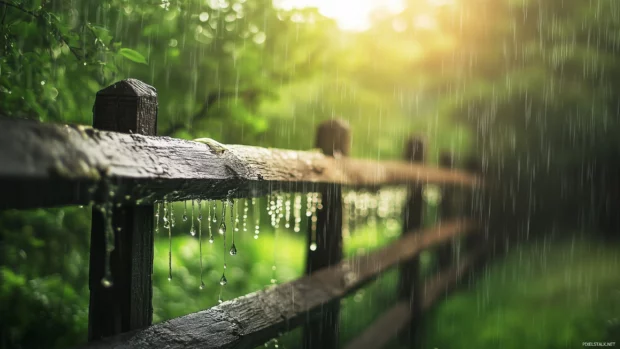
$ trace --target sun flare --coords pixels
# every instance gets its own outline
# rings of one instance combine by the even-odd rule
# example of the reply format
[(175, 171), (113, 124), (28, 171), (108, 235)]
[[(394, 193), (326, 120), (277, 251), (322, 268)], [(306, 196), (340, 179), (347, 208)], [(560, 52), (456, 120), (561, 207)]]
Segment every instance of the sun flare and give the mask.
[(361, 31), (367, 29), (370, 25), (370, 16), (375, 11), (386, 11), (392, 13), (397, 13), (403, 10), (404, 5), (402, 0), (274, 0), (274, 4), (278, 7), (289, 10), (295, 8), (313, 7), (317, 8), (322, 15), (336, 20), (340, 28), (344, 30)]

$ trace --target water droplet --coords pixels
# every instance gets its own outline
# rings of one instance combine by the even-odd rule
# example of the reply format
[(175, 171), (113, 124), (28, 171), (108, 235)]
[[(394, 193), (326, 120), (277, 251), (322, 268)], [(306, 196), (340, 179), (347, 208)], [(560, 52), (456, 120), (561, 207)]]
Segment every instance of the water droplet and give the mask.
[(221, 283), (219, 284), (223, 286), (227, 284), (227, 280), (224, 274), (222, 274), (222, 277), (221, 277), (219, 282)]
[(312, 209), (313, 197), (312, 193), (307, 193), (306, 198), (306, 216), (309, 217), (312, 215)]
[(220, 224), (218, 231), (220, 235), (224, 235), (226, 231), (226, 225), (224, 221), (223, 220)]
[(285, 196), (285, 202), (284, 206), (285, 210), (285, 228), (290, 228), (291, 209), (291, 205), (290, 194), (287, 193)]
[(188, 219), (187, 212), (187, 201), (184, 201), (184, 207), (182, 219), (185, 223)]
[(216, 208), (216, 201), (214, 200), (212, 204), (213, 214), (212, 222), (215, 223), (217, 223), (216, 210), (217, 206)]
[(237, 254), (237, 250), (235, 244), (233, 243), (229, 252), (230, 252), (230, 255), (234, 255), (233, 256)]
[(313, 241), (310, 245), (310, 249), (311, 251), (315, 251), (317, 248), (317, 244), (314, 242)]
[(206, 287), (205, 283), (201, 281), (201, 283), (199, 287), (200, 290), (204, 289)]
[(159, 221), (160, 215), (161, 203), (159, 202), (157, 202), (155, 208), (155, 219), (156, 223), (155, 232), (158, 233), (159, 231)]
[(214, 241), (213, 237), (210, 237), (209, 242), (209, 243), (213, 244), (214, 242)]
[(194, 226), (193, 225), (190, 229), (190, 233), (193, 237), (194, 236), (196, 235), (196, 231)]
[(113, 282), (111, 278), (108, 276), (106, 276), (101, 279), (101, 283), (105, 288), (109, 288), (109, 287), (113, 286)]
[(301, 214), (302, 199), (300, 194), (296, 193), (294, 199), (293, 209), (294, 223), (294, 232), (300, 232)]

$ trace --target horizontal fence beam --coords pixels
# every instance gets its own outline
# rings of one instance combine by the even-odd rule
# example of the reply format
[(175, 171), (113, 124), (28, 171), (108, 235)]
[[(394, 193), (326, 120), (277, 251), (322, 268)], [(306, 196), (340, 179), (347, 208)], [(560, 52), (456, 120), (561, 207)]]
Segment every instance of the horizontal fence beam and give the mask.
[(209, 309), (163, 322), (142, 330), (131, 332), (88, 344), (81, 348), (88, 349), (117, 348), (133, 348), (138, 349), (165, 348), (170, 349), (194, 347), (209, 348), (253, 348), (276, 336), (279, 332), (292, 329), (319, 315), (323, 306), (339, 300), (375, 278), (387, 269), (402, 261), (413, 257), (432, 245), (449, 241), (454, 237), (469, 232), (476, 231), (474, 222), (466, 220), (455, 220), (433, 228), (425, 229), (415, 234), (408, 234), (388, 246), (363, 256), (357, 256), (341, 262), (335, 266), (317, 271), (311, 275), (238, 298)]
[[(157, 200), (216, 199), (259, 196), (274, 190), (293, 191), (317, 191), (322, 184), (339, 184), (357, 187), (373, 187), (419, 182), (474, 186), (480, 184), (479, 178), (467, 173), (400, 162), (364, 160), (326, 156), (319, 152), (285, 150), (235, 145), (223, 145), (210, 140), (199, 142), (169, 138), (101, 131), (84, 126), (62, 126), (22, 120), (0, 119), (0, 190), (3, 194), (0, 200), (0, 209), (79, 205), (103, 201), (102, 197), (111, 197), (113, 201), (147, 204)], [(103, 190), (112, 192), (113, 196), (103, 194)]]
[[(384, 313), (361, 334), (346, 345), (344, 349), (382, 349), (393, 338), (397, 336), (401, 331), (406, 329), (412, 319), (412, 315), (410, 309), (410, 305), (408, 301), (400, 301)], [(422, 300), (422, 311), (427, 311), (443, 296), (456, 286), (460, 280), (481, 258), (488, 250), (486, 246), (478, 248), (463, 258), (456, 264), (445, 270), (441, 271), (424, 283), (423, 289)]]

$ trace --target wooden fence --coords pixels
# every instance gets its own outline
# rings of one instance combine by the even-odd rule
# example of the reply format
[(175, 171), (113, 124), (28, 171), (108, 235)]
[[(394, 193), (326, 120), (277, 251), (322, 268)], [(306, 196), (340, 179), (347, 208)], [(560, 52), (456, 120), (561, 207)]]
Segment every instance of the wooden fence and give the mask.
[[(454, 189), (465, 188), (471, 200), (465, 211), (470, 212), (478, 204), (473, 195), (482, 182), (475, 174), (452, 169), (453, 159), (447, 155), (442, 156), (440, 169), (424, 165), (424, 141), (413, 137), (405, 148), (405, 162), (349, 159), (350, 132), (346, 122), (331, 120), (318, 127), (316, 146), (323, 152), (306, 152), (220, 144), (213, 141), (195, 142), (155, 136), (157, 125), (157, 95), (155, 89), (137, 80), (129, 79), (117, 83), (97, 93), (94, 110), (94, 127), (62, 126), (19, 120), (0, 120), (0, 209), (45, 207), (80, 204), (111, 204), (115, 239), (110, 265), (114, 283), (110, 288), (102, 285), (106, 260), (105, 214), (93, 207), (90, 266), (89, 348), (252, 348), (298, 326), (304, 326), (304, 348), (336, 348), (338, 344), (339, 300), (394, 266), (400, 266), (399, 301), (363, 333), (349, 344), (346, 348), (379, 348), (399, 333), (412, 333), (423, 312), (448, 291), (485, 254), (486, 248), (475, 234), (463, 235), (482, 231), (476, 219), (459, 218), (451, 199)], [(209, 309), (152, 325), (152, 291), (154, 202), (161, 200), (225, 199), (256, 197), (272, 192), (321, 192), (324, 208), (317, 213), (316, 249), (308, 252), (305, 277), (228, 301)], [(342, 259), (342, 187), (373, 189), (405, 183), (409, 188), (403, 216), (403, 236), (392, 244), (362, 256)], [(441, 215), (444, 221), (432, 228), (422, 228), (422, 187), (428, 183), (438, 183), (444, 188)], [(426, 281), (420, 279), (419, 252), (436, 247), (441, 271)], [(464, 240), (457, 259), (455, 244)]]

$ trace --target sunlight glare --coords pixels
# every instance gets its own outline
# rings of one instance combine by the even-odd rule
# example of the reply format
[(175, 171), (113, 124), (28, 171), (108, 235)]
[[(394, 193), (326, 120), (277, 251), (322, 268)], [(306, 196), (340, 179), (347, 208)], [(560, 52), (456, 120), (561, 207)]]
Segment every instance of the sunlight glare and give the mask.
[(382, 10), (392, 13), (397, 13), (402, 11), (404, 5), (402, 0), (274, 0), (274, 5), (285, 10), (289, 10), (296, 8), (314, 7), (318, 9), (321, 14), (337, 21), (339, 27), (344, 30), (361, 31), (368, 29), (370, 25), (370, 16), (373, 11)]

